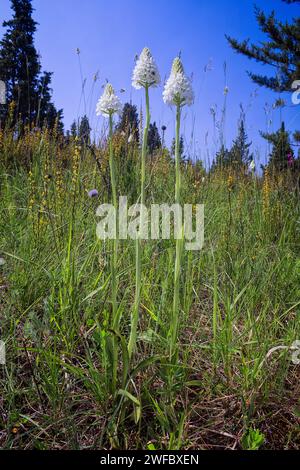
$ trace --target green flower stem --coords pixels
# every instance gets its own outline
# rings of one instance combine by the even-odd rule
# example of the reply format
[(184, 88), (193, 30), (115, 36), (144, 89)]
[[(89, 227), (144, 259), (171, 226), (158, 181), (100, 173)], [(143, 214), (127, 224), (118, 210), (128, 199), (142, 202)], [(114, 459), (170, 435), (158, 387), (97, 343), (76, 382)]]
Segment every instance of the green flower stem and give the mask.
[[(111, 181), (112, 197), (116, 215), (115, 224), (115, 237), (113, 240), (113, 247), (111, 259), (111, 280), (112, 302), (112, 310), (110, 326), (113, 330), (118, 330), (119, 326), (119, 318), (117, 314), (118, 307), (117, 304), (117, 281), (116, 277), (117, 271), (118, 236), (117, 227), (117, 197), (115, 173), (115, 167), (113, 151), (113, 144), (112, 140), (113, 134), (113, 116), (111, 112), (109, 119), (109, 160)], [(111, 369), (110, 373), (112, 374), (111, 389), (112, 393), (115, 393), (117, 381), (118, 359), (118, 344), (116, 338), (114, 337), (109, 340), (112, 350), (110, 354), (111, 362)]]
[[(112, 322), (111, 322), (113, 329), (119, 326), (115, 324), (117, 316), (117, 287), (116, 276), (117, 254), (118, 244), (117, 235), (118, 237), (117, 228), (117, 220), (115, 220), (116, 225), (115, 228), (115, 233), (116, 235), (113, 241), (113, 251), (111, 259), (111, 271), (112, 299)], [(112, 141), (113, 131), (113, 118), (111, 113), (109, 119), (109, 160), (111, 180), (112, 195), (113, 203), (117, 215), (117, 196), (115, 174), (115, 168), (113, 152), (113, 145)]]
[[(175, 262), (174, 285), (173, 309), (170, 328), (170, 360), (176, 356), (177, 346), (177, 341), (179, 321), (179, 294), (180, 280), (181, 258), (183, 242), (183, 228), (182, 225), (179, 229), (182, 237), (176, 240), (176, 257)], [(181, 185), (180, 162), (180, 132), (181, 108), (178, 104), (176, 112), (176, 124), (175, 147), (175, 170), (176, 174), (175, 193), (175, 202), (180, 205), (181, 199)]]
[[(141, 292), (141, 279), (142, 269), (141, 265), (142, 259), (142, 247), (140, 238), (137, 238), (136, 243), (136, 277), (135, 300), (134, 307), (132, 312), (131, 321), (131, 329), (129, 341), (128, 346), (128, 350), (129, 358), (131, 358), (136, 346), (137, 329), (138, 323), (140, 302)], [(145, 203), (145, 165), (147, 149), (148, 135), (150, 120), (149, 93), (149, 88), (145, 86), (146, 108), (146, 119), (144, 131), (143, 136), (143, 140), (141, 160), (141, 196), (140, 203), (143, 204)], [(142, 212), (141, 214), (140, 225), (141, 230), (142, 218)]]

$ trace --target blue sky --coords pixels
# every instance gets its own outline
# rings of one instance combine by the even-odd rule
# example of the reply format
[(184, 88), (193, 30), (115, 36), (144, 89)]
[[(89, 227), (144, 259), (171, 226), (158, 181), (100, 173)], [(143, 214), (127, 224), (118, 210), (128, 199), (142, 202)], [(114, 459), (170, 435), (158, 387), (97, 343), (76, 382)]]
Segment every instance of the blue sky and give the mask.
[[(241, 102), (246, 110), (247, 129), (257, 161), (264, 162), (269, 148), (259, 134), (259, 130), (266, 130), (266, 114), (264, 109), (267, 102), (270, 108), (277, 97), (275, 93), (254, 85), (246, 74), (246, 70), (267, 73), (267, 68), (235, 53), (229, 46), (225, 38), (225, 33), (239, 39), (250, 38), (256, 42), (265, 39), (259, 31), (254, 15), (254, 2), (250, 0), (237, 1), (205, 0), (84, 0), (33, 0), (35, 18), (39, 24), (36, 36), (36, 46), (41, 55), (43, 68), (53, 72), (54, 101), (57, 107), (64, 109), (65, 124), (68, 129), (72, 121), (86, 112), (90, 119), (96, 136), (100, 135), (103, 124), (103, 118), (96, 118), (94, 110), (97, 99), (102, 92), (102, 86), (107, 78), (118, 92), (122, 87), (127, 91), (120, 96), (124, 102), (131, 100), (139, 107), (144, 103), (142, 91), (134, 90), (131, 86), (131, 78), (135, 55), (145, 46), (150, 47), (163, 79), (169, 74), (172, 60), (180, 51), (186, 72), (192, 74), (196, 98), (194, 106), (184, 110), (183, 125), (186, 147), (192, 157), (196, 155), (206, 161), (212, 159), (217, 143), (214, 134), (211, 107), (215, 107), (219, 116), (224, 102), (224, 86), (228, 86), (225, 138), (228, 147), (235, 136)], [(174, 113), (162, 101), (162, 87), (151, 91), (151, 116), (158, 126), (167, 125), (166, 141), (171, 142), (174, 131)], [(280, 0), (257, 0), (255, 4), (268, 12), (274, 9), (279, 19), (289, 20), (299, 14), (299, 6), (286, 4)], [(300, 106), (292, 105), (290, 94), (285, 94), (287, 105), (282, 114), (288, 128), (295, 129), (300, 116)], [(9, 0), (1, 0), (0, 22), (11, 17)], [(278, 129), (280, 121), (279, 111), (271, 111), (268, 117), (270, 129)], [(77, 49), (79, 47), (82, 76), (86, 80), (84, 101), (81, 93), (82, 85)], [(93, 77), (98, 70), (99, 80), (93, 85)], [(224, 62), (226, 62), (226, 81), (224, 74)], [(0, 36), (4, 33), (1, 27)]]

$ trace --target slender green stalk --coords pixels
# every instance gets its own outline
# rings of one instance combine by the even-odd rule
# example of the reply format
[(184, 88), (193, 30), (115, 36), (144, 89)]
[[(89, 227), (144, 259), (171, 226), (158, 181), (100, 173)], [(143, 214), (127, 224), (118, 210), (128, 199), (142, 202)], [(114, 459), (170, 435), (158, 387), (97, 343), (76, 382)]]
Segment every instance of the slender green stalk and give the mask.
[[(117, 241), (117, 220), (115, 220), (115, 237), (113, 240), (113, 250), (111, 260), (111, 273), (112, 297), (112, 321), (111, 323), (113, 327), (118, 327), (115, 325), (117, 308), (117, 288), (116, 275), (117, 253), (118, 244)], [(117, 197), (115, 175), (115, 166), (114, 161), (112, 140), (113, 130), (113, 121), (112, 114), (110, 114), (109, 119), (109, 159), (111, 182), (112, 196), (113, 204), (117, 214)]]
[[(170, 360), (176, 356), (177, 346), (177, 342), (179, 319), (179, 294), (180, 280), (181, 258), (183, 242), (183, 226), (179, 227), (181, 237), (176, 240), (176, 257), (175, 261), (174, 284), (173, 309), (170, 328)], [(181, 200), (181, 185), (180, 162), (180, 130), (181, 108), (178, 104), (176, 112), (176, 123), (175, 146), (175, 170), (176, 174), (175, 191), (175, 200), (176, 204), (180, 204)]]
[[(113, 133), (113, 118), (111, 113), (109, 119), (109, 160), (111, 181), (112, 197), (116, 215), (115, 222), (115, 235), (113, 242), (111, 261), (111, 280), (112, 302), (112, 309), (110, 325), (113, 330), (118, 330), (119, 324), (119, 318), (117, 314), (118, 307), (117, 302), (117, 281), (116, 277), (117, 271), (118, 237), (117, 224), (117, 195), (115, 173), (115, 165), (114, 160), (112, 139)], [(112, 366), (112, 381), (111, 385), (113, 394), (115, 392), (117, 380), (118, 359), (117, 338), (112, 338), (111, 346), (112, 348), (111, 354)]]
[[(142, 257), (142, 250), (141, 239), (137, 237), (136, 244), (136, 276), (135, 299), (134, 307), (132, 312), (131, 321), (131, 329), (128, 347), (129, 358), (131, 358), (136, 346), (137, 328), (138, 323), (140, 302), (141, 292), (141, 279), (142, 269), (141, 265)], [(146, 119), (144, 131), (143, 135), (143, 139), (141, 159), (141, 194), (140, 203), (144, 205), (145, 199), (145, 163), (147, 150), (148, 134), (150, 119), (149, 94), (149, 90), (148, 86), (145, 87), (146, 107)], [(140, 231), (143, 222), (142, 217), (142, 213), (141, 211), (140, 226)]]

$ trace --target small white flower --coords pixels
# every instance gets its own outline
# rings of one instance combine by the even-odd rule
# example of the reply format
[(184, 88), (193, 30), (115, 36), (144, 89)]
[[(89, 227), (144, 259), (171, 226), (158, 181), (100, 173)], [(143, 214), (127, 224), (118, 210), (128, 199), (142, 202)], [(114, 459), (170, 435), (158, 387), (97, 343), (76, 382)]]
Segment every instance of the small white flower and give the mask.
[(249, 167), (250, 171), (255, 171), (255, 164), (254, 160), (251, 160), (250, 165), (249, 163)]
[(185, 74), (184, 71), (183, 66), (179, 57), (174, 59), (170, 76), (166, 82), (163, 94), (163, 99), (166, 104), (175, 105), (177, 106), (192, 105), (194, 101), (194, 93), (192, 88), (191, 81)]
[(0, 266), (3, 266), (5, 263), (5, 259), (1, 257), (0, 258)]
[(136, 63), (133, 73), (132, 80), (132, 84), (134, 88), (139, 89), (143, 87), (155, 87), (160, 84), (160, 75), (157, 66), (149, 49), (148, 48), (144, 48), (139, 57)]
[(115, 94), (114, 90), (111, 84), (108, 83), (105, 88), (103, 95), (100, 98), (97, 104), (96, 109), (96, 114), (98, 115), (102, 115), (106, 117), (107, 117), (115, 113), (120, 114), (121, 114), (122, 109), (122, 105), (120, 100), (119, 99)]

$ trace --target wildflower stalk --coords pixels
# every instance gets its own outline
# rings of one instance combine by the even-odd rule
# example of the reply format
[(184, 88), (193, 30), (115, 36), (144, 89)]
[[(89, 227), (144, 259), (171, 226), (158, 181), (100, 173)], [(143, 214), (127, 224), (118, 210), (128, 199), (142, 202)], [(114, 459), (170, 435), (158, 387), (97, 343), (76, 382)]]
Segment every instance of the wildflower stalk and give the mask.
[[(183, 237), (182, 228), (182, 224), (179, 228), (180, 237), (177, 238), (176, 243), (176, 256), (175, 261), (174, 284), (173, 306), (172, 317), (170, 327), (170, 360), (176, 356), (177, 346), (177, 340), (179, 320), (179, 299), (180, 277), (182, 247)], [(175, 146), (175, 170), (176, 174), (175, 191), (175, 200), (176, 204), (180, 204), (181, 200), (181, 184), (180, 161), (180, 131), (181, 111), (181, 107), (177, 104), (176, 111), (176, 123)]]
[[(136, 240), (136, 276), (135, 297), (135, 301), (134, 306), (131, 317), (131, 328), (129, 341), (128, 346), (128, 350), (129, 358), (131, 358), (136, 346), (137, 328), (138, 324), (140, 300), (141, 292), (141, 281), (142, 269), (141, 265), (142, 261), (142, 249), (141, 240), (139, 236)], [(145, 164), (147, 148), (149, 126), (150, 124), (149, 90), (149, 86), (147, 84), (145, 87), (146, 109), (146, 119), (144, 131), (143, 135), (143, 139), (141, 159), (141, 194), (140, 203), (143, 205), (145, 201)], [(142, 226), (143, 220), (142, 212), (141, 210), (140, 219), (140, 231)]]
[[(175, 57), (172, 66), (171, 73), (165, 85), (163, 95), (164, 102), (172, 106), (176, 106), (176, 120), (175, 143), (175, 170), (176, 174), (175, 193), (175, 200), (176, 204), (180, 204), (181, 200), (181, 185), (180, 162), (180, 131), (181, 111), (182, 107), (186, 105), (190, 106), (194, 100), (194, 95), (190, 79), (185, 75), (183, 66), (179, 57)], [(182, 222), (178, 230), (176, 240), (176, 254), (175, 261), (174, 284), (173, 307), (168, 335), (170, 342), (170, 361), (175, 363), (177, 359), (177, 341), (179, 322), (179, 313), (180, 305), (179, 298), (180, 282), (181, 260), (183, 245), (183, 227)]]
[[(118, 246), (117, 239), (117, 226), (115, 226), (115, 236), (113, 240), (113, 250), (111, 260), (111, 265), (112, 303), (112, 328), (118, 328), (117, 321), (117, 288), (116, 275), (117, 253)], [(111, 181), (112, 195), (113, 204), (117, 214), (117, 197), (115, 175), (115, 168), (113, 152), (113, 145), (112, 141), (113, 131), (113, 118), (111, 113), (109, 117), (109, 160)], [(115, 221), (116, 225), (117, 223), (116, 219)]]
[[(112, 85), (108, 83), (106, 86), (103, 94), (98, 101), (96, 108), (96, 115), (102, 115), (109, 119), (109, 160), (111, 181), (112, 197), (116, 215), (117, 218), (117, 196), (114, 159), (113, 150), (113, 144), (112, 140), (113, 136), (113, 116), (115, 113), (120, 114), (122, 109), (121, 103), (118, 97), (116, 96)], [(109, 328), (118, 333), (120, 319), (118, 314), (117, 295), (117, 264), (118, 242), (118, 237), (117, 228), (118, 222), (115, 218), (115, 227), (113, 241), (113, 246), (111, 258), (111, 280), (112, 302), (112, 309), (109, 321)], [(106, 337), (106, 357), (109, 368), (109, 372), (107, 375), (109, 387), (113, 395), (115, 394), (117, 382), (118, 360), (118, 343), (115, 335), (111, 336), (109, 333)]]
[[(160, 82), (160, 77), (158, 69), (149, 48), (145, 47), (142, 51), (136, 63), (133, 73), (132, 80), (132, 86), (137, 89), (145, 88), (146, 108), (146, 119), (143, 138), (141, 161), (141, 193), (140, 202), (142, 206), (145, 201), (145, 162), (147, 149), (148, 135), (150, 120), (149, 95), (149, 87), (156, 87)], [(136, 347), (137, 328), (138, 324), (140, 300), (141, 295), (142, 255), (142, 247), (140, 237), (137, 237), (136, 244), (136, 286), (134, 307), (133, 308), (131, 318), (131, 328), (128, 346), (128, 354), (130, 360)], [(140, 217), (140, 225), (139, 230), (141, 233), (144, 220), (144, 215), (141, 208)]]
[[(118, 308), (117, 303), (117, 263), (118, 243), (117, 224), (117, 220), (115, 217), (115, 236), (113, 239), (113, 243), (111, 261), (111, 275), (112, 307), (111, 326), (114, 331), (118, 331), (119, 325), (119, 318), (117, 312)], [(117, 218), (117, 192), (116, 188), (115, 165), (113, 151), (113, 144), (112, 140), (113, 134), (113, 113), (110, 113), (109, 118), (109, 160), (111, 181), (112, 197), (113, 205), (115, 209), (116, 216)], [(112, 375), (111, 390), (113, 394), (116, 392), (118, 364), (118, 346), (116, 337), (113, 337), (111, 342), (112, 348), (112, 357), (111, 369)]]

